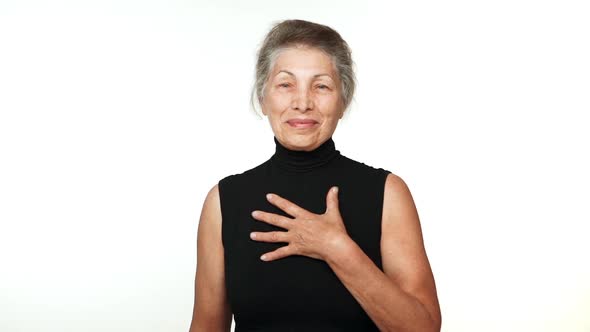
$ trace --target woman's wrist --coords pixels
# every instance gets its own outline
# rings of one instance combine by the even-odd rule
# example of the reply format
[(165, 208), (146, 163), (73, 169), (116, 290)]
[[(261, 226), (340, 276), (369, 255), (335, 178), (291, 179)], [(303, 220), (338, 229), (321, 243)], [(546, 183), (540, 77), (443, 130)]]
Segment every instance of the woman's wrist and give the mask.
[(329, 265), (336, 264), (340, 264), (349, 259), (354, 252), (356, 246), (357, 246), (355, 242), (347, 234), (332, 239), (329, 244), (327, 250), (326, 255), (324, 259)]

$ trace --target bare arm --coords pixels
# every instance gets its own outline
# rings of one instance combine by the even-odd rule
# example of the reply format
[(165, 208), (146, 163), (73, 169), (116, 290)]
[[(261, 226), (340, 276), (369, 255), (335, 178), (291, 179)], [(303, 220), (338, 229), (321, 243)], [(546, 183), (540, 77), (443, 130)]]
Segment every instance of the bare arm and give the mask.
[(434, 279), (424, 247), (419, 219), (411, 194), (404, 181), (394, 174), (389, 174), (385, 184), (381, 245), (383, 272), (379, 269), (367, 255), (352, 241), (348, 241), (337, 255), (332, 256), (328, 263), (347, 288), (375, 323), (381, 331), (410, 332), (438, 332), (441, 328), (441, 316)]
[(224, 253), (221, 238), (221, 214), (219, 193), (217, 183), (208, 193), (202, 208), (198, 229), (197, 244), (197, 264), (195, 282), (195, 291), (193, 315), (189, 332), (229, 332), (231, 328), (232, 315), (226, 294), (224, 267)]

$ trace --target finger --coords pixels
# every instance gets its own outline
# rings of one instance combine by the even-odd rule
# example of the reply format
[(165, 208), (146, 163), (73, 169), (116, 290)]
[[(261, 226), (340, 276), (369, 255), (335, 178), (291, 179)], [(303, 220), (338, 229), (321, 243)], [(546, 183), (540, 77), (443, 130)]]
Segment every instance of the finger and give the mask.
[(298, 217), (308, 215), (309, 211), (305, 210), (294, 203), (276, 194), (269, 193), (267, 196), (267, 200), (284, 211), (288, 214), (294, 217)]
[(337, 186), (333, 186), (329, 191), (327, 195), (326, 202), (326, 213), (330, 213), (334, 212), (339, 211), (338, 189), (338, 187)]
[(260, 257), (262, 261), (263, 260), (266, 261), (270, 261), (282, 258), (289, 256), (294, 254), (293, 253), (291, 248), (292, 247), (288, 245), (279, 248), (271, 252), (267, 253), (266, 253)]
[(286, 237), (287, 232), (277, 231), (273, 231), (269, 232), (251, 232), (249, 237), (253, 240), (265, 242), (289, 242)]
[(290, 218), (276, 214), (258, 210), (254, 210), (252, 213), (252, 217), (256, 219), (273, 225), (287, 229), (290, 229), (292, 220)]

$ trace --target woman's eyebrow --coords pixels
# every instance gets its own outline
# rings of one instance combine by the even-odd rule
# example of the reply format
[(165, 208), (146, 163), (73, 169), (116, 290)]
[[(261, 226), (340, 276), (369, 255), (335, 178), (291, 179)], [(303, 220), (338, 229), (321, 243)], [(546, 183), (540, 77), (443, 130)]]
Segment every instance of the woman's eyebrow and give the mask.
[[(313, 75), (313, 79), (314, 78), (321, 76), (327, 76), (331, 78), (332, 78), (331, 75), (330, 75), (326, 73), (320, 73), (322, 74), (317, 74)], [(277, 74), (277, 75), (282, 72), (286, 73), (294, 77), (296, 76), (291, 72), (287, 70), (280, 70)]]

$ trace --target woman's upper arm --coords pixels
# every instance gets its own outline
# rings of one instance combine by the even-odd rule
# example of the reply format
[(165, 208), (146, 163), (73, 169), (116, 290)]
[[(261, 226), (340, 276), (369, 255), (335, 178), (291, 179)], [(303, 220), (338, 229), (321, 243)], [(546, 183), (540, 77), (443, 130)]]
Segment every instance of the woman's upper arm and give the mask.
[(203, 205), (198, 227), (197, 244), (197, 264), (195, 282), (195, 291), (193, 316), (189, 332), (214, 331), (230, 331), (232, 318), (231, 310), (226, 296), (224, 266), (224, 253), (221, 238), (221, 214), (219, 190), (217, 183), (208, 193)]
[(441, 325), (441, 316), (434, 278), (425, 250), (418, 213), (410, 191), (405, 182), (397, 175), (391, 173), (387, 176), (384, 193), (381, 248), (384, 273), (400, 286), (404, 291), (418, 300), (430, 314), (435, 323)]

